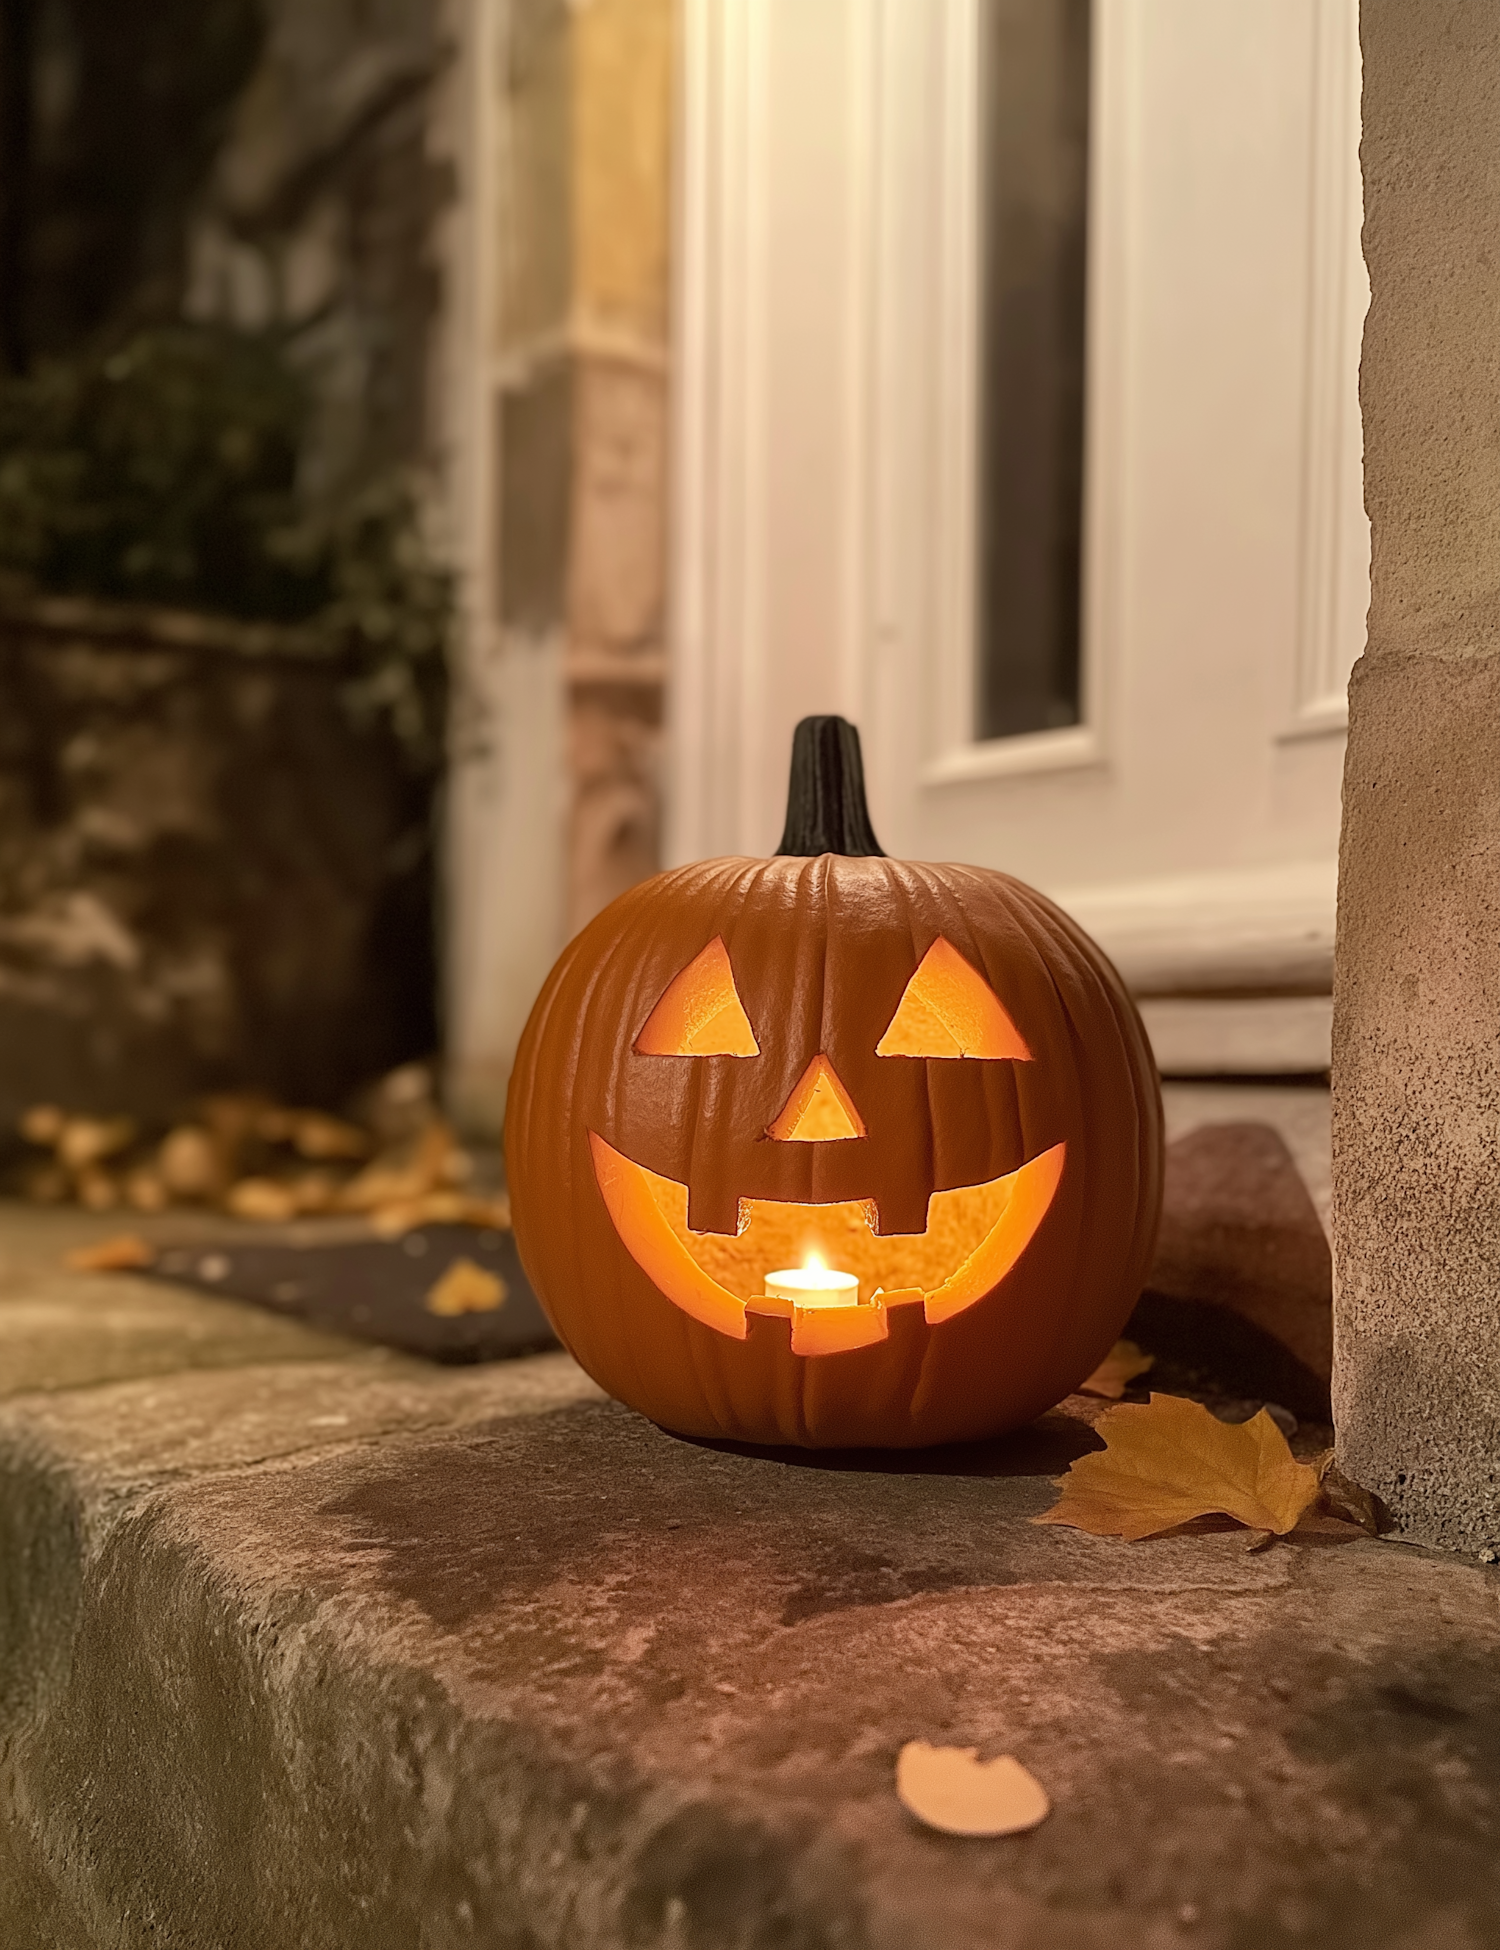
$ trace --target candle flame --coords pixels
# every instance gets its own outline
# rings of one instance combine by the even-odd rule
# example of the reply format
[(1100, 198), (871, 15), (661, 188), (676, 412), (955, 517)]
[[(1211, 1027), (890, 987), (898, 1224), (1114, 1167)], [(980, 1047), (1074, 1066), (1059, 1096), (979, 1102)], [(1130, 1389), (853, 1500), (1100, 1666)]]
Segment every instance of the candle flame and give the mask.
[(821, 1254), (814, 1250), (809, 1250), (804, 1257), (802, 1270), (812, 1273), (822, 1273), (828, 1270)]

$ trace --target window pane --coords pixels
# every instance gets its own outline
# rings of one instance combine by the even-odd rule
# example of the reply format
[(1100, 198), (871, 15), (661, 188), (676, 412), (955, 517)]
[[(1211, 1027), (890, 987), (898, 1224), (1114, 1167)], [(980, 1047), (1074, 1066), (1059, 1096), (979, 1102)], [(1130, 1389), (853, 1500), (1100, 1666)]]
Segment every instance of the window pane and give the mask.
[(977, 735), (995, 738), (1076, 724), (1080, 713), (1080, 623), (1090, 0), (986, 0), (985, 99), (983, 396)]

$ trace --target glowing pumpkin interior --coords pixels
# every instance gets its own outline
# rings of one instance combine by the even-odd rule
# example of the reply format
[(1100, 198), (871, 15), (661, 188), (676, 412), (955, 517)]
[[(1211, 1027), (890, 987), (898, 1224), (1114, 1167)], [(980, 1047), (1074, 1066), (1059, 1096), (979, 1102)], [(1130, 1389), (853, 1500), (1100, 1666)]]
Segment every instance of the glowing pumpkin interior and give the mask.
[(826, 1142), (865, 1137), (865, 1124), (828, 1058), (820, 1053), (808, 1066), (778, 1116), (768, 1128), (767, 1135), (783, 1142)]
[(941, 935), (933, 943), (909, 981), (889, 1027), (877, 1045), (876, 1055), (947, 1059), (1030, 1060), (1030, 1051), (992, 987)]
[(722, 938), (716, 937), (674, 978), (650, 1014), (634, 1045), (638, 1054), (692, 1057), (719, 1055), (754, 1057), (761, 1053), (735, 985), (728, 954)]
[[(594, 1132), (589, 1133), (596, 1178), (621, 1241), (655, 1286), (686, 1313), (723, 1334), (744, 1339), (750, 1313), (790, 1319), (792, 1352), (826, 1355), (886, 1339), (892, 1307), (920, 1304), (931, 1325), (949, 1319), (992, 1291), (1023, 1253), (1049, 1207), (1061, 1176), (1065, 1148), (1061, 1143), (1002, 1178), (932, 1194), (921, 1234), (880, 1234), (870, 1200), (821, 1205), (741, 1198), (735, 1234), (695, 1232), (688, 1226), (688, 1187), (635, 1163)], [(1030, 1051), (991, 985), (942, 937), (937, 938), (911, 977), (876, 1053), (882, 1057), (1030, 1061)], [(717, 937), (669, 984), (634, 1042), (638, 1055), (673, 1057), (759, 1056), (759, 1045), (738, 993), (725, 944)], [(867, 1135), (864, 1121), (826, 1054), (818, 1052), (807, 1065), (766, 1136), (795, 1143), (858, 1141)], [(801, 1304), (763, 1292), (769, 1270), (807, 1265), (815, 1259), (858, 1278), (857, 1298), (846, 1304)]]

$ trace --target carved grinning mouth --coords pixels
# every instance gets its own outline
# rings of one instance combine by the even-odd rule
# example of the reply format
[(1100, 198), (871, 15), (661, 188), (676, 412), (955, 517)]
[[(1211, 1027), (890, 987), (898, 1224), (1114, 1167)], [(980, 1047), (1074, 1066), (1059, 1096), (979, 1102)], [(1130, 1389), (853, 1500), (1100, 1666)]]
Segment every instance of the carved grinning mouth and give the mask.
[[(879, 1235), (872, 1200), (816, 1205), (742, 1198), (736, 1234), (699, 1233), (688, 1228), (688, 1187), (633, 1162), (592, 1130), (589, 1135), (596, 1180), (620, 1239), (647, 1277), (677, 1308), (729, 1338), (746, 1339), (752, 1312), (790, 1319), (792, 1352), (807, 1355), (829, 1354), (874, 1344), (888, 1337), (891, 1308), (920, 1304), (932, 1326), (952, 1318), (991, 1292), (1018, 1261), (1048, 1211), (1061, 1177), (1066, 1145), (1059, 1143), (1002, 1178), (931, 1194), (926, 1228), (919, 1234)], [(804, 1307), (763, 1293), (764, 1276), (772, 1268), (800, 1263), (809, 1250), (860, 1279), (855, 1303)]]

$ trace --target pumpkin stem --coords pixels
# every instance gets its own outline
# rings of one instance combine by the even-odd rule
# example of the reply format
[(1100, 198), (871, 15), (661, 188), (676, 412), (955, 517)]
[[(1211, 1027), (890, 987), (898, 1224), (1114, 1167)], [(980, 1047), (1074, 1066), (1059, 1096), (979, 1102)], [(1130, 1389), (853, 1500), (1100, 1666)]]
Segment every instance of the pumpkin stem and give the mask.
[(872, 831), (866, 800), (858, 729), (838, 715), (807, 716), (797, 724), (794, 732), (785, 827), (777, 853), (784, 856), (814, 856), (827, 852), (850, 856), (885, 856)]

